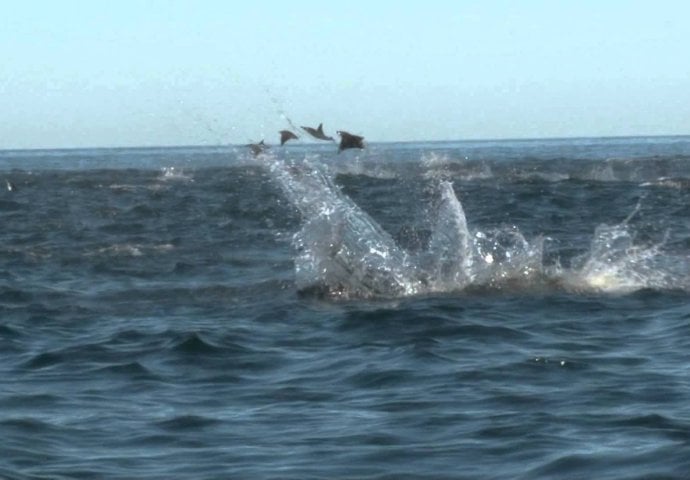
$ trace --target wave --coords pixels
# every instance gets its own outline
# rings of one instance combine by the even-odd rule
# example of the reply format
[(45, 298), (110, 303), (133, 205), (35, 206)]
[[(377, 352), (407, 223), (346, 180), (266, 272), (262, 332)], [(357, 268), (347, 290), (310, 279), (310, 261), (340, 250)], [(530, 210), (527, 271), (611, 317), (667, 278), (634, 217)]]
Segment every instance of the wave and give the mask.
[(520, 156), (518, 152), (509, 157), (499, 155), (489, 156), (468, 156), (459, 151), (431, 151), (407, 152), (409, 157), (399, 158), (373, 157), (367, 161), (358, 160), (353, 163), (334, 163), (326, 161), (334, 173), (360, 175), (375, 178), (389, 178), (422, 177), (429, 180), (453, 180), (463, 182), (481, 181), (507, 183), (555, 183), (567, 181), (595, 183), (634, 183), (644, 186), (653, 186), (686, 189), (690, 186), (690, 169), (687, 156), (671, 156), (632, 158), (580, 158), (567, 156), (550, 158)]
[(572, 292), (626, 293), (642, 289), (689, 290), (690, 256), (674, 255), (664, 251), (664, 241), (650, 245), (637, 243), (628, 218), (616, 225), (601, 225), (596, 228), (586, 253), (572, 259), (568, 268), (561, 266), (559, 259), (547, 263), (544, 259), (544, 237), (527, 239), (515, 225), (485, 230), (470, 228), (461, 202), (455, 193), (452, 183), (445, 179), (438, 180), (437, 189), (438, 200), (433, 216), (431, 234), (425, 246), (418, 251), (405, 250), (368, 214), (363, 210), (335, 184), (327, 167), (314, 157), (288, 161), (268, 154), (259, 157), (293, 206), (298, 209), (302, 217), (302, 228), (294, 235), (296, 284), (300, 291), (336, 298), (393, 298), (423, 294), (483, 290), (529, 291), (559, 289)]
[(157, 180), (163, 182), (172, 181), (193, 182), (194, 180), (193, 176), (184, 172), (184, 170), (173, 166), (163, 167), (159, 176)]

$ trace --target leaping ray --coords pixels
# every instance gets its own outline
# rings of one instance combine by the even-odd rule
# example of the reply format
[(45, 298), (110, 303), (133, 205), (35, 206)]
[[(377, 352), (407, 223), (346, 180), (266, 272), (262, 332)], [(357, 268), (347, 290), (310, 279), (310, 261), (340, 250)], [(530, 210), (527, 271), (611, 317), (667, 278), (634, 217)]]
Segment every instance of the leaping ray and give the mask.
[(250, 148), (254, 156), (257, 156), (262, 153), (267, 149), (270, 148), (269, 146), (264, 143), (264, 140), (259, 141), (261, 142), (247, 144), (246, 146)]
[(363, 141), (364, 137), (356, 135), (351, 134), (345, 131), (337, 131), (338, 135), (340, 135), (341, 139), (338, 152), (340, 153), (343, 150), (352, 148), (356, 148), (363, 149), (364, 147)]
[(292, 132), (288, 130), (282, 130), (279, 132), (281, 136), (280, 142), (281, 146), (285, 144), (288, 141), (292, 139), (298, 139), (298, 136), (296, 135)]
[(326, 136), (323, 131), (323, 125), (321, 122), (316, 129), (311, 127), (302, 126), (301, 128), (315, 138), (322, 140), (329, 141), (334, 141), (333, 137)]

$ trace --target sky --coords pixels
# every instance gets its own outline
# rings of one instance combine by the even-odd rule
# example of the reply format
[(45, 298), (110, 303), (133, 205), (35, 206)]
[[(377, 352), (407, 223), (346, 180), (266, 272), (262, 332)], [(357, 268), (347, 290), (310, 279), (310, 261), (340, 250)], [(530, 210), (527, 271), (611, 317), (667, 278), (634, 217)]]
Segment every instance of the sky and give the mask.
[(341, 129), (364, 136), (370, 142), (398, 141), (690, 134), (690, 3), (684, 1), (586, 0), (463, 1), (318, 1), (264, 2), (119, 0), (55, 1), (28, 0), (5, 5), (0, 27), (0, 149), (242, 144), (263, 139), (272, 144), (278, 141), (278, 131), (293, 124), (315, 126), (322, 122), (327, 135)]

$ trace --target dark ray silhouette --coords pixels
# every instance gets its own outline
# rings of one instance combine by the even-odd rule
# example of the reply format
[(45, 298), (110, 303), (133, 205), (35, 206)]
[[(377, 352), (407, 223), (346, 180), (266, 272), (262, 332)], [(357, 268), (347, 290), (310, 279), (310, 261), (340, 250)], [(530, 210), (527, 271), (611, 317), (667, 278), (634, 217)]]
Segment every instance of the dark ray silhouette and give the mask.
[(323, 131), (323, 125), (322, 123), (315, 129), (311, 127), (302, 126), (301, 128), (315, 138), (322, 140), (330, 141), (334, 141), (333, 137), (326, 136)]
[(248, 144), (246, 146), (250, 148), (254, 156), (256, 156), (262, 153), (267, 149), (270, 148), (269, 146), (264, 143), (264, 140), (259, 141), (261, 142)]
[(281, 136), (280, 142), (281, 146), (285, 144), (288, 141), (292, 139), (298, 139), (298, 136), (296, 135), (292, 132), (288, 130), (282, 130), (279, 132)]
[(364, 137), (356, 135), (351, 134), (345, 131), (337, 131), (337, 134), (341, 136), (341, 140), (339, 146), (339, 153), (343, 150), (352, 148), (356, 148), (363, 149), (364, 147), (363, 141)]

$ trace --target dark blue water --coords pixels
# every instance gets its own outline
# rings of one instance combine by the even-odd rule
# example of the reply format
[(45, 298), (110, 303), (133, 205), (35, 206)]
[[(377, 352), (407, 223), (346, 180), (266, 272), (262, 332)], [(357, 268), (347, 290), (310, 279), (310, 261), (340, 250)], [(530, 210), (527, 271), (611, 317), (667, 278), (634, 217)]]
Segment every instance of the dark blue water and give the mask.
[(292, 145), (255, 158), (242, 148), (116, 149), (0, 152), (0, 443), (0, 479), (248, 478), (255, 479), (557, 478), (582, 479), (690, 478), (690, 137), (395, 144), (372, 144), (366, 151), (336, 154), (334, 145)]

